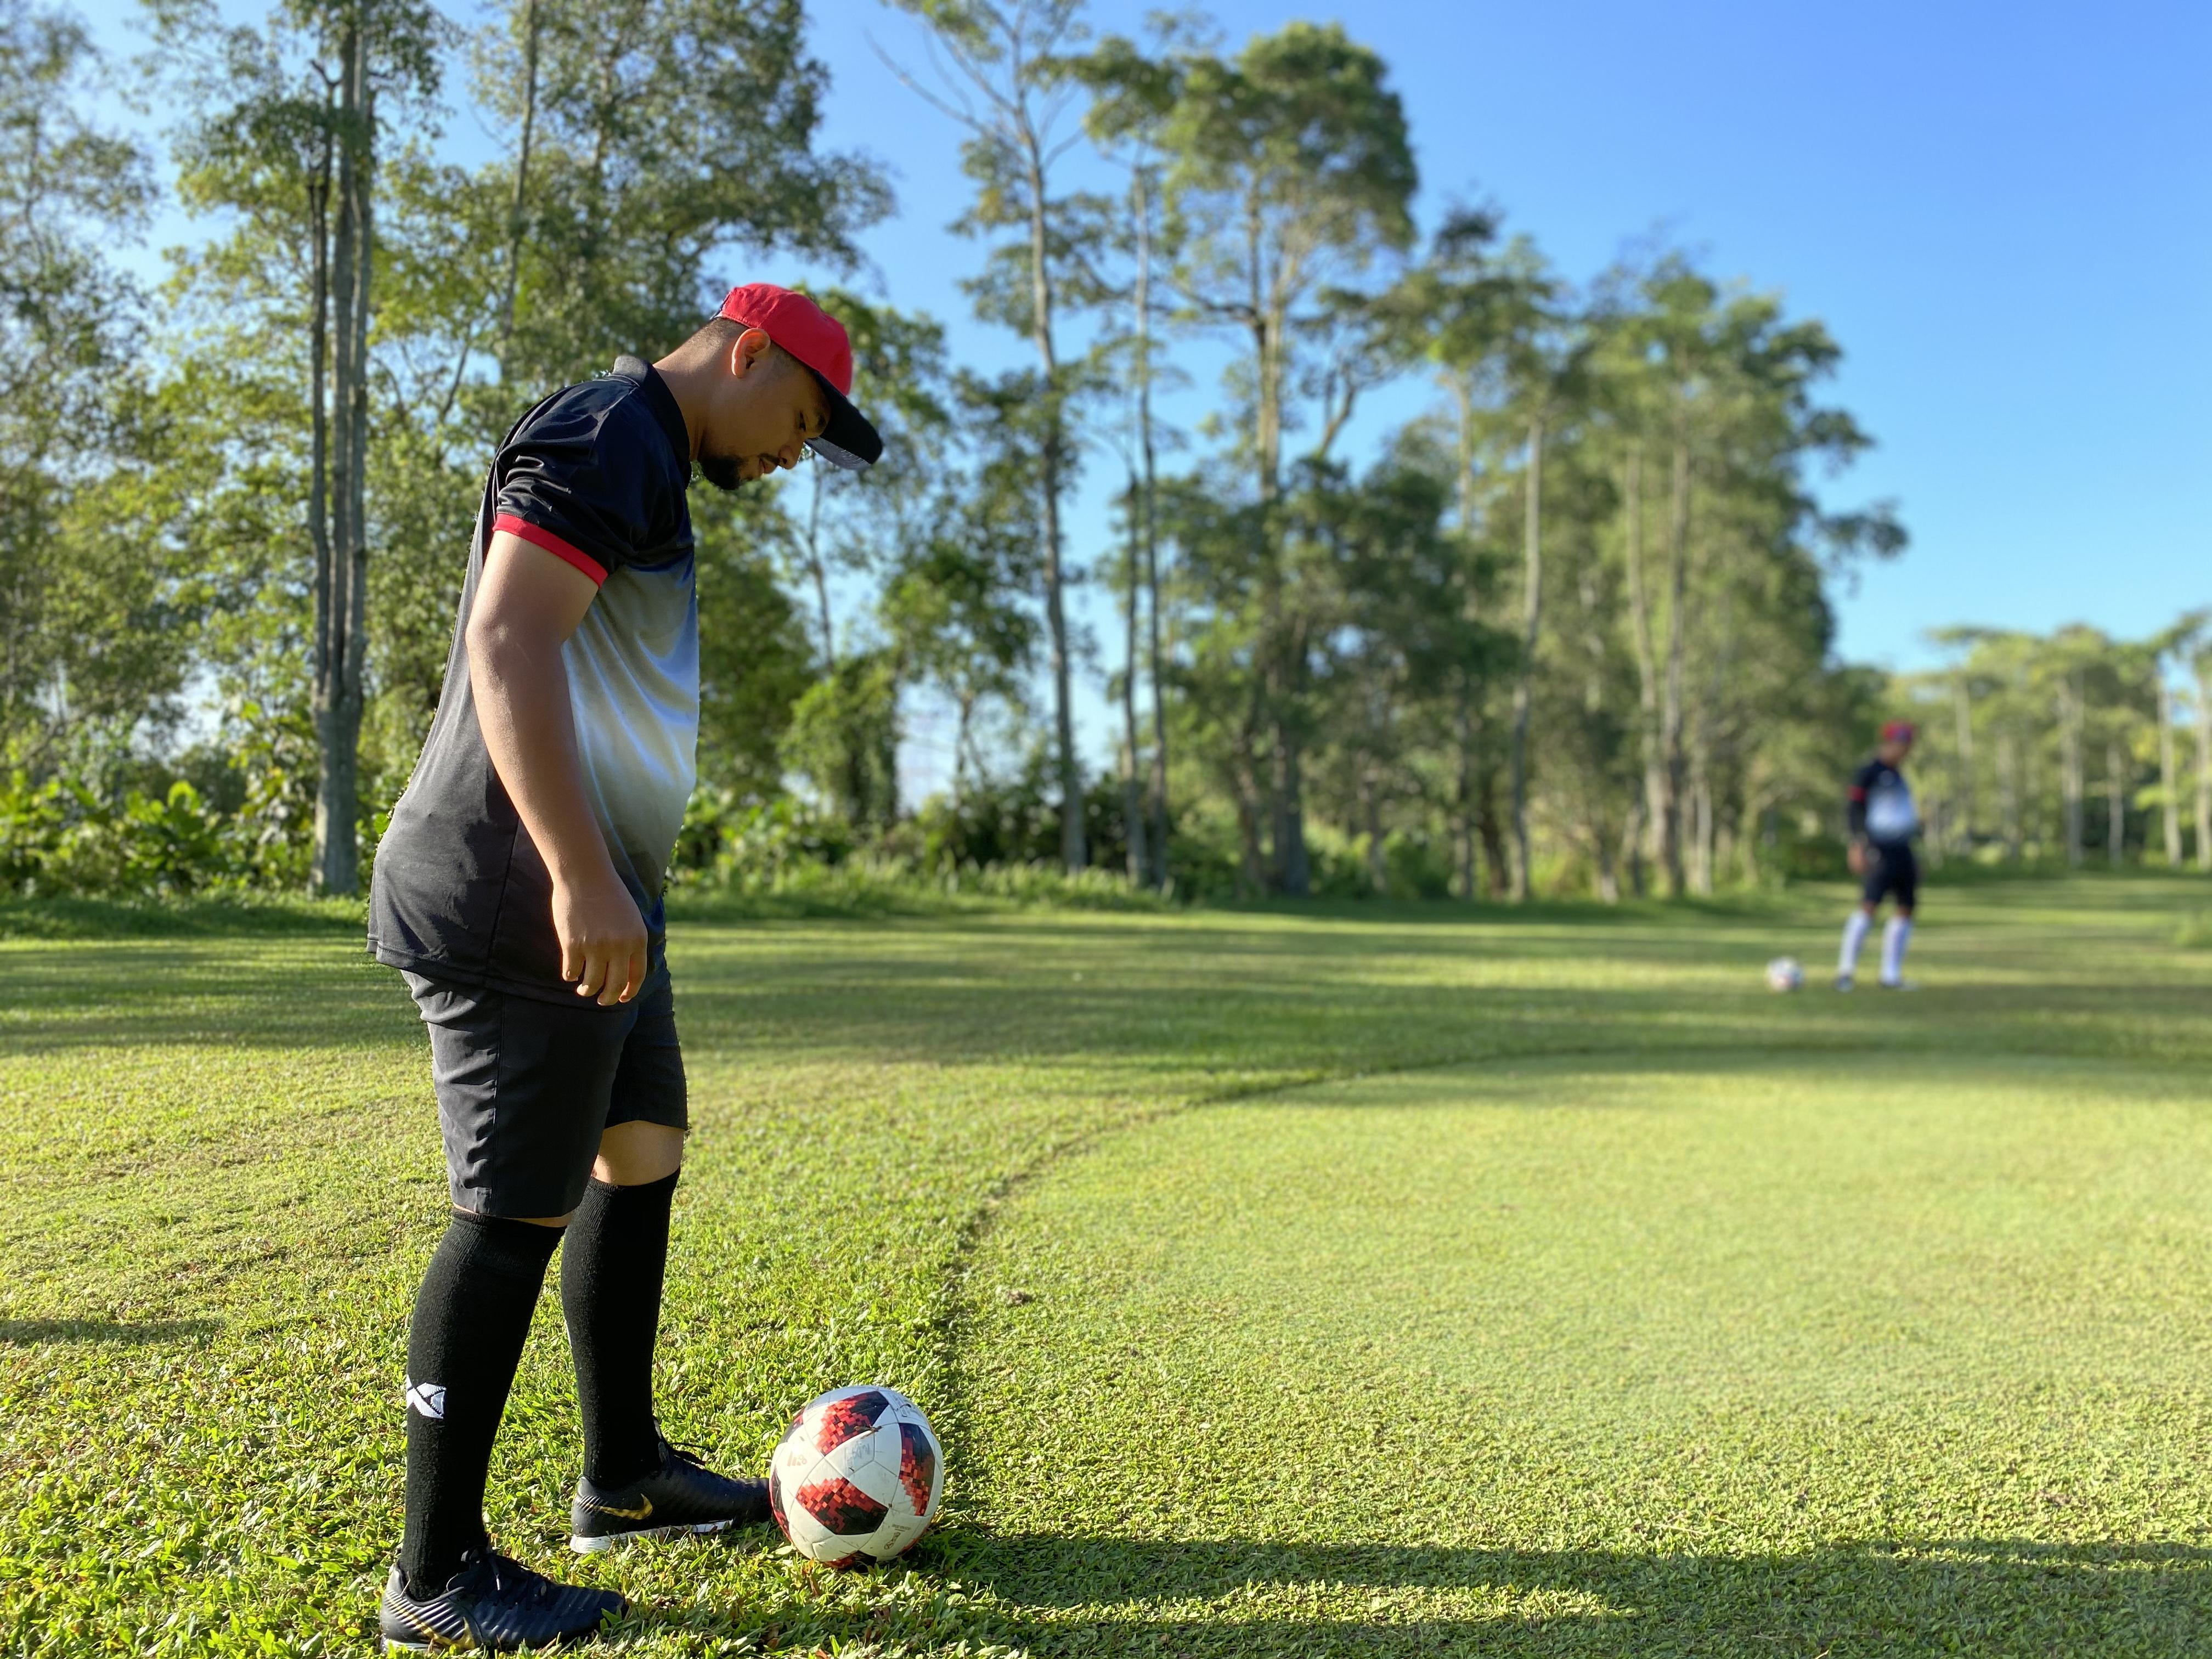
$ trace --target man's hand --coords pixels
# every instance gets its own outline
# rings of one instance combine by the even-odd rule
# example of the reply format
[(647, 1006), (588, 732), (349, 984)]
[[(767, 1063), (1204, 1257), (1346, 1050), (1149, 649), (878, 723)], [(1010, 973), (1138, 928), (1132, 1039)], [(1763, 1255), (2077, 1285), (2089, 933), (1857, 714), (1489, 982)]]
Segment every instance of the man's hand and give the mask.
[(1847, 862), (1849, 869), (1854, 876), (1863, 877), (1866, 872), (1868, 858), (1866, 845), (1862, 842), (1854, 839), (1849, 843), (1847, 850)]
[(560, 650), (597, 597), (597, 584), (568, 562), (503, 531), (492, 536), (465, 636), (479, 725), (492, 761), (552, 878), (551, 910), (563, 979), (604, 1006), (628, 1001), (641, 988), (647, 972), (647, 930), (638, 906), (615, 872), (605, 840), (586, 800), (577, 756), (568, 678)]
[(598, 880), (574, 884), (556, 881), (552, 898), (553, 921), (561, 951), (562, 979), (574, 983), (578, 996), (595, 999), (602, 1007), (629, 1001), (642, 987), (647, 970), (647, 937), (645, 921), (628, 890), (609, 867)]

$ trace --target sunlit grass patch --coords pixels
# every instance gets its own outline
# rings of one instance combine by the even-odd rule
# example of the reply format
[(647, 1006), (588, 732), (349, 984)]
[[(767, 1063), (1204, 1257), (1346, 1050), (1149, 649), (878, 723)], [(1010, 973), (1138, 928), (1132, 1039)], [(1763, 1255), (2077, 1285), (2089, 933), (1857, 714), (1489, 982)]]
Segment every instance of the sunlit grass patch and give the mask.
[[(1438, 1652), (2190, 1652), (2206, 1632), (2203, 1247), (2197, 1081), (2212, 1054), (2212, 963), (2170, 942), (2188, 880), (1930, 886), (1909, 999), (1766, 992), (1760, 969), (1778, 952), (1826, 957), (1843, 890), (1700, 908), (1366, 907), (1109, 915), (992, 907), (838, 921), (744, 916), (681, 923), (673, 946), (696, 1127), (679, 1206), (661, 1378), (666, 1426), (729, 1462), (758, 1464), (796, 1407), (829, 1384), (868, 1377), (908, 1389), (933, 1413), (952, 1463), (946, 1521), (902, 1571), (841, 1579), (795, 1564), (769, 1536), (577, 1565), (562, 1547), (576, 1430), (556, 1307), (543, 1308), (495, 1472), (494, 1529), (532, 1563), (617, 1583), (640, 1603), (626, 1651)], [(396, 977), (365, 962), (349, 913), (311, 907), (237, 923), (187, 908), (136, 932), (11, 919), (0, 973), (0, 1650), (36, 1654), (316, 1650), (358, 1644), (398, 1526), (404, 1321), (445, 1202), (421, 1030)]]

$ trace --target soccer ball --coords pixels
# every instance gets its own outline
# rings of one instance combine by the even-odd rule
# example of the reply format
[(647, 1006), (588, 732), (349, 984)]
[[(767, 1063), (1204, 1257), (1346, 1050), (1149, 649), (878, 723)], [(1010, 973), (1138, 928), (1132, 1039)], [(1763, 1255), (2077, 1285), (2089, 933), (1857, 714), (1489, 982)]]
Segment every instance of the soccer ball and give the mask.
[(1803, 982), (1803, 971), (1797, 961), (1789, 957), (1780, 957), (1771, 961), (1765, 969), (1766, 981), (1771, 990), (1778, 992), (1791, 992), (1801, 988)]
[(769, 1461), (769, 1498), (777, 1523), (799, 1554), (839, 1569), (879, 1564), (902, 1553), (921, 1535), (935, 1513), (941, 1490), (943, 1462), (939, 1444), (921, 1408), (890, 1388), (861, 1385), (836, 1389), (811, 1401), (793, 1421)]

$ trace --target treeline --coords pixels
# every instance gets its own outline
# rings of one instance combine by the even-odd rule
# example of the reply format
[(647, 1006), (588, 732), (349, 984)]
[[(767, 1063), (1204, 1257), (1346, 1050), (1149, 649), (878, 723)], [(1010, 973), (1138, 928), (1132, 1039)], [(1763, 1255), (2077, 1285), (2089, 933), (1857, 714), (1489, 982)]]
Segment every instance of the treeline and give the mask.
[[(743, 498), (695, 494), (705, 659), (701, 791), (679, 855), (685, 871), (738, 882), (863, 857), (933, 872), (1046, 861), (1190, 890), (1697, 894), (1826, 857), (1839, 778), (1898, 698), (1935, 695), (1834, 661), (1828, 582), (1905, 539), (1887, 507), (1828, 511), (1811, 485), (1869, 442), (1819, 391), (1839, 357), (1824, 327), (1663, 247), (1575, 284), (1480, 205), (1417, 223), (1413, 134), (1382, 61), (1337, 27), (1297, 24), (1230, 48), (1187, 19), (1136, 40), (1087, 33), (1079, 0), (902, 0), (928, 46), (902, 73), (964, 136), (977, 313), (1024, 343), (1024, 368), (985, 376), (953, 363), (933, 319), (834, 289), (890, 458), (862, 476), (811, 467)], [(66, 15), (0, 0), (0, 145), (6, 362), (0, 374), (0, 880), (18, 890), (245, 884), (353, 892), (434, 707), (485, 459), (510, 421), (544, 392), (684, 338), (729, 283), (796, 261), (855, 271), (855, 238), (892, 208), (875, 168), (817, 144), (824, 71), (805, 52), (799, 0), (504, 0), (483, 24), (409, 0), (295, 1), (243, 27), (199, 0), (150, 0), (155, 47), (137, 64), (104, 64)], [(2079, 677), (2080, 720), (2007, 726), (1989, 674), (1966, 690), (1978, 738), (1938, 834), (2037, 854), (2062, 773), (2079, 851), (2084, 780), (2118, 697)], [(178, 196), (206, 228), (157, 289), (121, 276), (107, 250), (142, 229), (164, 170), (101, 114), (125, 84), (156, 98)], [(927, 803), (900, 799), (902, 726), (924, 696), (954, 711), (952, 784)], [(1409, 380), (1431, 392), (1430, 408), (1357, 462), (1346, 440), (1378, 387)], [(1085, 775), (1073, 706), (1085, 676), (1109, 690), (1120, 752), (1105, 776)], [(1183, 357), (1204, 341), (1231, 358), (1200, 421), (1165, 422), (1194, 401)], [(439, 143), (464, 118), (498, 136), (493, 158), (464, 167)], [(1085, 638), (1070, 597), (1086, 584), (1115, 599), (1109, 637)], [(1109, 484), (1111, 524), (1073, 523), (1085, 476)]]
[(2045, 635), (1969, 627), (1940, 630), (1932, 637), (1954, 654), (1950, 666), (1903, 679), (1899, 701), (1913, 708), (1921, 738), (1915, 764), (1930, 854), (2000, 862), (2121, 863), (2136, 860), (2212, 872), (2212, 612), (2191, 611), (2145, 640), (2121, 640), (2081, 624)]

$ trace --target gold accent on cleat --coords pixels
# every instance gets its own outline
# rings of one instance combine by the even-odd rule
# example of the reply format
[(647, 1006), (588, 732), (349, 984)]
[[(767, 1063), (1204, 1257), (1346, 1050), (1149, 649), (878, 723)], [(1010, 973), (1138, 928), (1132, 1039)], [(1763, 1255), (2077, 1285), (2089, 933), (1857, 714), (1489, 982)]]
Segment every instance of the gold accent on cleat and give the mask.
[(653, 1504), (649, 1496), (642, 1497), (640, 1507), (634, 1509), (627, 1509), (593, 1502), (580, 1496), (578, 1500), (584, 1507), (600, 1513), (624, 1519), (642, 1520), (649, 1517), (653, 1510)]

